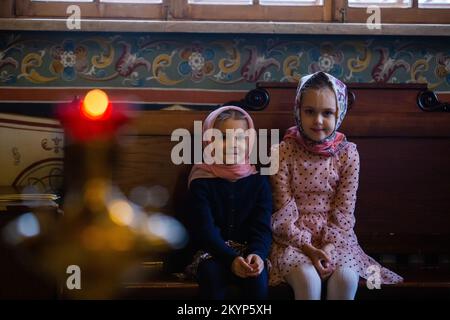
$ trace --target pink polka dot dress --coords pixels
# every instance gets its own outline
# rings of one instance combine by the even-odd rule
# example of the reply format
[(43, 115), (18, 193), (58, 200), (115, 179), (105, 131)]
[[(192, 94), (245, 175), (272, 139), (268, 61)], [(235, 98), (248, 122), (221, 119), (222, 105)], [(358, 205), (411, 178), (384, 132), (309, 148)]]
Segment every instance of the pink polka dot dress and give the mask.
[(346, 146), (332, 156), (317, 155), (309, 152), (292, 139), (287, 139), (279, 144), (279, 160), (280, 167), (278, 173), (271, 177), (275, 211), (272, 217), (273, 241), (270, 257), (270, 284), (274, 285), (285, 281), (284, 277), (300, 265), (313, 262), (301, 251), (302, 244), (307, 243), (319, 248), (331, 243), (335, 248), (331, 253), (331, 259), (335, 268), (342, 267), (349, 267), (358, 273), (360, 277), (365, 278), (372, 274), (373, 266), (380, 268), (381, 284), (391, 284), (401, 282), (402, 278), (393, 272), (381, 266), (372, 258), (365, 254), (359, 245), (354, 231), (355, 219), (354, 213), (359, 172), (359, 155), (355, 144), (348, 142)]

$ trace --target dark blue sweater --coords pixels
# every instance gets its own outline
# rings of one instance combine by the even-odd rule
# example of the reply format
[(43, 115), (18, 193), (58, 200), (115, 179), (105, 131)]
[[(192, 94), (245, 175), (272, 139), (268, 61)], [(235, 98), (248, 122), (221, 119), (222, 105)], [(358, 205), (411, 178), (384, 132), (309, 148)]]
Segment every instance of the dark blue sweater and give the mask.
[(271, 188), (267, 177), (256, 174), (233, 182), (218, 178), (205, 178), (197, 179), (191, 182), (189, 192), (189, 200), (190, 206), (187, 221), (187, 225), (192, 239), (196, 248), (207, 251), (228, 267), (238, 255), (234, 250), (225, 244), (226, 239), (249, 245), (247, 254), (256, 253), (264, 260), (268, 257), (272, 239), (271, 229), (272, 199)]

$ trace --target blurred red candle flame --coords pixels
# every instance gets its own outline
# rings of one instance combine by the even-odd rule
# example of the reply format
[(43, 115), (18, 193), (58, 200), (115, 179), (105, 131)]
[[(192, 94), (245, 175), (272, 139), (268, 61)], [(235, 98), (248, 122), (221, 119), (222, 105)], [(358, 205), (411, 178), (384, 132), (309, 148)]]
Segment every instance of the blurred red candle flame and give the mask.
[(57, 115), (68, 135), (75, 141), (84, 141), (101, 138), (102, 139), (112, 139), (119, 127), (128, 121), (127, 110), (126, 106), (122, 104), (114, 104), (110, 102), (106, 93), (99, 89), (93, 89), (87, 93), (85, 97), (82, 101), (77, 97), (70, 103), (58, 107)]

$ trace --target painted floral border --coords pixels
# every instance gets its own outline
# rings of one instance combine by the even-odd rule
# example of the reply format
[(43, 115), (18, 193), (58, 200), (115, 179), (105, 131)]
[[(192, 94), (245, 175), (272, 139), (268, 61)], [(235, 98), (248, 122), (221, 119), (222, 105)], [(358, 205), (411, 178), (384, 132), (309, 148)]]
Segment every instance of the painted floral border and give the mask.
[(450, 40), (443, 37), (426, 38), (420, 37), (405, 37), (400, 39), (392, 37), (336, 36), (315, 36), (287, 35), (283, 36), (206, 34), (201, 35), (185, 34), (145, 34), (131, 33), (121, 34), (99, 33), (23, 32), (16, 33), (0, 32), (0, 86), (73, 87), (187, 88), (221, 90), (247, 90), (253, 88), (256, 81), (285, 81), (296, 82), (303, 75), (320, 70), (328, 72), (347, 82), (414, 83), (428, 83), (429, 88), (438, 91), (450, 91)]

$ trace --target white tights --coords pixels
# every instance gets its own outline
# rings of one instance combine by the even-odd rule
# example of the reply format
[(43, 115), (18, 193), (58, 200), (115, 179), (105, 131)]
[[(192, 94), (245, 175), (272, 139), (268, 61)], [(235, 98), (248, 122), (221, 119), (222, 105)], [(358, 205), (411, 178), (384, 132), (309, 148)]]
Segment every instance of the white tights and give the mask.
[[(297, 269), (286, 276), (285, 278), (288, 283), (294, 290), (296, 300), (320, 300), (321, 294), (321, 283), (322, 281), (318, 273), (312, 264), (303, 264)], [(359, 276), (356, 272), (348, 268), (337, 268), (332, 274), (328, 280), (327, 285), (327, 300), (353, 300), (357, 291)]]

